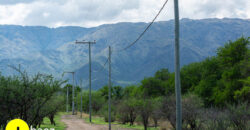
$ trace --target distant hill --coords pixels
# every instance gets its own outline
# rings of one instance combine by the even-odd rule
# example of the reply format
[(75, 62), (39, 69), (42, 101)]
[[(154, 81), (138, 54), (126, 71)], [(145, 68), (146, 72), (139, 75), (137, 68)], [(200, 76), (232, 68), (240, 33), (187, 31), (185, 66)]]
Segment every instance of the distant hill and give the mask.
[[(77, 83), (83, 78), (83, 84), (88, 85), (88, 45), (77, 45), (73, 44), (75, 40), (97, 40), (96, 44), (92, 46), (93, 89), (97, 89), (108, 83), (108, 66), (100, 72), (96, 72), (101, 69), (107, 58), (108, 54), (107, 46), (111, 45), (113, 51), (124, 47), (136, 39), (149, 23), (119, 23), (114, 24), (102, 25), (94, 28), (72, 27), (73, 26), (54, 28), (50, 28), (38, 26), (27, 26), (5, 25), (0, 25), (0, 70), (3, 75), (9, 75), (15, 72), (6, 65), (13, 65), (17, 66), (19, 64), (30, 73), (33, 74), (38, 72), (52, 74), (59, 79), (64, 71), (76, 71)], [(126, 85), (138, 83), (142, 78), (153, 75), (158, 70), (162, 68), (167, 68), (171, 71), (174, 71), (174, 20), (168, 21), (156, 22), (142, 38), (138, 43), (125, 51), (121, 52), (113, 52), (112, 57), (112, 76), (114, 85)], [(209, 56), (216, 55), (216, 49), (221, 46), (226, 42), (242, 36), (250, 37), (250, 20), (236, 19), (203, 19), (199, 20), (185, 19), (180, 20), (180, 27), (181, 31), (180, 36), (181, 66), (194, 62), (200, 61)], [(70, 78), (69, 75), (65, 78)]]

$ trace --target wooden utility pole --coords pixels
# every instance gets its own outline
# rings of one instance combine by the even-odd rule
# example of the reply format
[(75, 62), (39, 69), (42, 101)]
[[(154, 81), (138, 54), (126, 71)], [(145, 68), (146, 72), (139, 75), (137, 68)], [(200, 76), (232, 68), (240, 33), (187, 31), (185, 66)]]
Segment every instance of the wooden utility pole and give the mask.
[(112, 88), (111, 83), (111, 48), (109, 45), (109, 102), (108, 107), (109, 105), (108, 109), (109, 119), (109, 130), (111, 130), (111, 86)]
[(89, 118), (90, 124), (92, 122), (91, 119), (91, 110), (92, 106), (91, 105), (91, 44), (95, 44), (97, 42), (95, 41), (92, 42), (88, 41), (89, 42), (81, 41), (82, 42), (79, 41), (74, 42), (77, 44), (88, 44), (89, 46)]
[(179, 13), (178, 4), (178, 0), (174, 0), (174, 6), (175, 22), (175, 85), (176, 101), (176, 128), (177, 130), (181, 130), (182, 128), (182, 112), (181, 97), (181, 93), (180, 76), (180, 67), (179, 44)]

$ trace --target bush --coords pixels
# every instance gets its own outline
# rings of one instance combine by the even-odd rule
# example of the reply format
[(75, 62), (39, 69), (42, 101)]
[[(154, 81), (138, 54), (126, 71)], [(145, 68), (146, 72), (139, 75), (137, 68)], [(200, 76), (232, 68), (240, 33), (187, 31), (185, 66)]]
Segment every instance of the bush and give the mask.
[(129, 99), (123, 100), (119, 105), (118, 110), (118, 114), (119, 112), (118, 117), (119, 117), (118, 119), (124, 124), (128, 122), (130, 122), (130, 125), (133, 125), (135, 120), (137, 116), (137, 111), (138, 105), (139, 105), (137, 100), (135, 98), (131, 98)]
[(201, 125), (202, 119), (200, 117), (203, 112), (202, 106), (203, 106), (202, 100), (198, 97), (197, 96), (192, 94), (189, 94), (185, 96), (182, 101), (182, 115), (183, 123), (183, 127), (186, 128), (190, 127), (192, 130), (201, 129)]
[(210, 108), (205, 110), (204, 115), (203, 117), (205, 121), (203, 127), (208, 130), (227, 130), (229, 128), (230, 124), (229, 120), (228, 119), (228, 111), (224, 110), (221, 110), (217, 108)]
[(239, 103), (238, 105), (227, 105), (229, 114), (228, 116), (228, 120), (229, 119), (231, 123), (229, 123), (233, 125), (231, 126), (236, 130), (242, 130), (247, 129), (247, 126), (250, 119), (250, 109), (247, 103), (247, 102), (243, 103)]
[[(105, 122), (109, 122), (109, 116), (108, 109), (108, 105), (106, 105), (108, 104), (104, 105), (98, 113), (100, 114), (98, 115), (102, 115), (104, 118)], [(115, 109), (112, 105), (111, 108), (111, 122), (114, 122), (115, 120), (115, 118), (116, 116), (114, 111)]]

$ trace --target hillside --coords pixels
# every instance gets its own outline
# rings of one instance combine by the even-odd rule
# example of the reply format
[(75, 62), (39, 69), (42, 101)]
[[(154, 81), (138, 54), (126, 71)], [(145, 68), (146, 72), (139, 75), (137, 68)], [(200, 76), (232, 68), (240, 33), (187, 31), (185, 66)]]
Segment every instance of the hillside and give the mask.
[[(13, 65), (17, 66), (19, 64), (30, 73), (35, 73), (39, 72), (52, 74), (57, 77), (60, 78), (63, 71), (77, 71), (76, 75), (79, 83), (79, 79), (84, 78), (84, 85), (88, 85), (88, 45), (75, 45), (73, 44), (76, 39), (81, 40), (97, 40), (96, 44), (92, 46), (93, 76), (93, 88), (96, 89), (101, 87), (107, 83), (107, 65), (103, 72), (95, 72), (101, 69), (108, 55), (107, 47), (111, 44), (113, 51), (124, 47), (133, 41), (144, 29), (148, 23), (118, 23), (116, 24), (102, 25), (94, 28), (72, 27), (46, 28), (48, 27), (32, 26), (0, 25), (0, 70), (3, 75), (9, 75), (15, 72), (6, 65)], [(136, 45), (123, 52), (114, 52), (112, 56), (112, 75), (114, 84), (125, 85), (136, 83), (145, 77), (152, 76), (155, 72), (161, 68), (167, 68), (173, 72), (174, 68), (174, 20), (159, 22), (154, 23), (152, 27)], [(181, 66), (194, 62), (200, 61), (209, 56), (214, 56), (217, 48), (224, 45), (229, 40), (234, 40), (241, 36), (250, 36), (250, 21), (239, 19), (204, 19), (200, 20), (182, 19), (180, 22), (181, 35), (180, 39), (181, 49)]]

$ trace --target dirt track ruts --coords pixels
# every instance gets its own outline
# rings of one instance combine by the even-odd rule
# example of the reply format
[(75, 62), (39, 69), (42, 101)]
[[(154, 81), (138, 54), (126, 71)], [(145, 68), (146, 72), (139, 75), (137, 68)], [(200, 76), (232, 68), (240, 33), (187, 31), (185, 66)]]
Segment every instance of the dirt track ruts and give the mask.
[[(67, 127), (66, 130), (107, 130), (108, 128), (108, 126), (107, 125), (103, 125), (93, 124), (87, 123), (82, 119), (81, 119), (74, 115), (63, 115), (61, 121), (65, 123)], [(120, 128), (116, 127), (118, 126), (112, 125), (112, 129), (117, 130), (130, 130), (132, 129)]]

